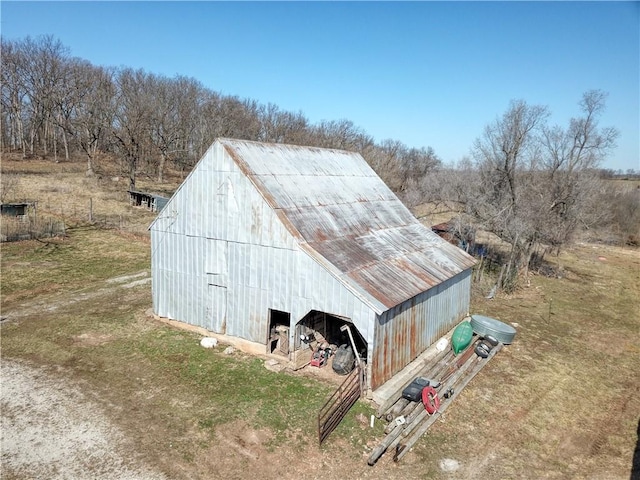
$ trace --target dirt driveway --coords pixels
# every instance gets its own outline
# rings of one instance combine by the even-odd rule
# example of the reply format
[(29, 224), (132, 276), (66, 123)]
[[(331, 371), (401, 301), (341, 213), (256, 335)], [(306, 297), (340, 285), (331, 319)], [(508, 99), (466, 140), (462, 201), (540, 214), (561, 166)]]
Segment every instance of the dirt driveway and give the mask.
[(61, 376), (23, 363), (4, 360), (1, 365), (2, 455), (2, 479), (97, 479), (144, 479), (153, 480), (166, 478), (130, 455), (131, 451), (123, 434), (113, 426), (97, 404), (85, 395), (79, 385), (71, 385), (68, 380), (60, 381)]
[[(3, 359), (0, 368), (2, 382), (0, 391), (1, 409), (1, 455), (3, 479), (120, 479), (153, 480), (166, 478), (131, 455), (134, 450), (127, 442), (125, 436), (109, 419), (98, 403), (87, 396), (91, 390), (71, 381), (59, 372), (14, 361)], [(57, 295), (53, 298), (38, 299), (6, 314), (6, 320), (11, 321), (44, 309), (52, 311), (62, 306), (85, 301), (109, 294), (118, 288), (131, 288), (149, 282), (148, 272), (141, 272), (137, 274), (109, 279), (103, 286), (90, 293)]]

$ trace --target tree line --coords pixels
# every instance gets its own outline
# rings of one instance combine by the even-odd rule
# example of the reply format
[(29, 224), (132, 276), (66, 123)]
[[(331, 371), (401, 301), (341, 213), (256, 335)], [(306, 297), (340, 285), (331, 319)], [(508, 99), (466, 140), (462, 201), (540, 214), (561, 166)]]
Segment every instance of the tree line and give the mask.
[(494, 234), (510, 246), (501, 287), (507, 288), (516, 282), (518, 272), (551, 251), (557, 252), (573, 240), (577, 232), (596, 227), (612, 229), (631, 243), (638, 241), (640, 220), (638, 191), (621, 191), (604, 181), (609, 175), (598, 167), (615, 146), (618, 130), (598, 125), (606, 104), (606, 93), (595, 89), (584, 93), (578, 103), (578, 115), (563, 126), (549, 124), (549, 108), (515, 99), (503, 114), (487, 125), (470, 149), (471, 155), (454, 165), (444, 165), (431, 147), (413, 148), (393, 139), (378, 142), (348, 119), (310, 122), (302, 112), (285, 111), (271, 103), (266, 104), (213, 91), (192, 78), (177, 76), (170, 78), (139, 69), (98, 66), (70, 55), (67, 47), (51, 36), (9, 41), (2, 38), (0, 145), (3, 151), (21, 152), (24, 159), (39, 155), (57, 160), (83, 155), (89, 176), (94, 173), (96, 157), (107, 154), (118, 161), (128, 176), (130, 188), (135, 188), (136, 177), (143, 173), (163, 182), (168, 167), (187, 173), (216, 138), (221, 137), (342, 149), (359, 152), (394, 192), (410, 207), (429, 202), (446, 204), (459, 214), (455, 223), (465, 235), (479, 228)]
[(284, 111), (276, 105), (219, 93), (204, 86), (196, 79), (180, 76), (169, 78), (139, 69), (98, 66), (70, 55), (67, 47), (51, 36), (13, 40), (2, 39), (1, 118), (0, 146), (5, 151), (19, 151), (25, 159), (38, 154), (55, 160), (68, 159), (79, 152), (86, 159), (88, 175), (94, 174), (96, 155), (110, 154), (117, 158), (128, 175), (131, 188), (135, 188), (136, 176), (142, 173), (155, 176), (162, 183), (169, 164), (183, 172), (191, 169), (215, 139), (221, 137), (342, 149), (360, 152), (374, 167), (392, 189), (400, 193), (409, 187), (410, 180), (441, 164), (432, 148), (411, 148), (396, 139), (378, 142), (349, 120), (326, 120), (313, 124), (300, 112)]

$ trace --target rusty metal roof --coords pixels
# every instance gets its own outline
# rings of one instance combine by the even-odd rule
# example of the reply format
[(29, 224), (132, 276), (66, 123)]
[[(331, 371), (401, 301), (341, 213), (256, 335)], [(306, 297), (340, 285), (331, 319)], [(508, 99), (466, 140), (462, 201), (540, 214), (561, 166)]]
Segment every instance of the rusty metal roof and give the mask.
[(221, 144), (273, 209), (299, 243), (301, 247), (376, 310), (381, 313), (419, 294), (469, 268), (475, 263), (474, 259), (463, 251), (445, 241), (420, 223), (377, 175), (360, 154), (339, 150), (279, 144), (269, 144), (240, 140), (220, 139)]

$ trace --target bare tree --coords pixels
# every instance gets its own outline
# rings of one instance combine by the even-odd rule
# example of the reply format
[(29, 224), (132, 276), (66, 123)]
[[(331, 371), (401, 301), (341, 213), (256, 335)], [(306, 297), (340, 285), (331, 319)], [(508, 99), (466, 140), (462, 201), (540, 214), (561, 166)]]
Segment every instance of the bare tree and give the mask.
[(149, 85), (152, 80), (150, 75), (141, 70), (125, 69), (117, 73), (116, 80), (117, 91), (116, 98), (116, 107), (112, 129), (112, 134), (116, 141), (119, 150), (123, 157), (129, 177), (129, 189), (135, 189), (137, 172), (139, 164), (149, 149), (151, 134), (152, 104), (153, 106), (152, 92)]
[(359, 151), (368, 140), (365, 132), (351, 121), (346, 119), (330, 121), (324, 120), (313, 126), (311, 130), (314, 146), (355, 151)]
[(115, 100), (116, 90), (113, 77), (114, 73), (112, 70), (87, 64), (78, 65), (75, 82), (79, 99), (72, 122), (72, 128), (79, 144), (86, 157), (87, 163), (87, 176), (94, 175), (94, 162), (101, 148), (106, 149), (107, 136), (111, 133), (115, 118), (116, 109)]
[(25, 158), (27, 145), (24, 134), (24, 110), (27, 94), (26, 86), (24, 82), (26, 62), (22, 51), (16, 43), (2, 39), (1, 48), (2, 55), (1, 57), (0, 80), (2, 115), (2, 147), (14, 150), (21, 149)]
[(309, 129), (308, 120), (301, 112), (295, 113), (280, 110), (275, 104), (270, 103), (259, 108), (259, 117), (261, 128), (259, 140), (268, 142), (281, 143), (306, 144), (309, 138)]
[(20, 181), (20, 175), (13, 173), (3, 173), (0, 177), (0, 202), (4, 203), (12, 197), (18, 189)]
[[(216, 137), (218, 119), (217, 119), (220, 101), (220, 95), (212, 90), (202, 88), (198, 96), (198, 117), (196, 120), (193, 131), (192, 145), (194, 157), (196, 159), (201, 157), (209, 147)], [(182, 159), (179, 166), (182, 170), (187, 167), (188, 159)]]
[(179, 116), (180, 94), (177, 81), (168, 79), (164, 77), (157, 77), (147, 87), (152, 93), (154, 102), (153, 107), (150, 112), (149, 124), (152, 143), (159, 152), (160, 156), (157, 168), (157, 180), (159, 183), (163, 182), (165, 165), (170, 156), (175, 152), (179, 140), (181, 120)]
[[(52, 104), (53, 110), (52, 115), (53, 121), (62, 136), (63, 147), (65, 152), (65, 160), (70, 160), (70, 141), (76, 138), (77, 124), (77, 118), (83, 104), (88, 101), (87, 96), (92, 87), (91, 83), (87, 81), (87, 73), (92, 70), (92, 66), (88, 62), (75, 58), (65, 61), (61, 68), (62, 85), (53, 92), (52, 97)], [(54, 157), (57, 162), (57, 149), (54, 149)], [(54, 136), (54, 140), (58, 137)]]
[(467, 204), (468, 211), (487, 229), (509, 243), (511, 247), (501, 287), (507, 287), (516, 279), (517, 268), (523, 258), (527, 258), (533, 245), (537, 240), (537, 232), (535, 226), (535, 205), (531, 203), (532, 198), (528, 192), (539, 157), (537, 134), (543, 126), (548, 114), (546, 107), (528, 105), (524, 100), (512, 101), (507, 111), (494, 122), (486, 127), (482, 136), (474, 142), (473, 153), (478, 167), (480, 178), (476, 188), (470, 196), (476, 199)]
[(640, 246), (640, 188), (623, 189), (609, 185), (599, 197), (600, 204), (611, 205), (612, 209), (608, 218), (604, 219), (601, 224), (616, 237), (618, 242), (623, 245)]
[(577, 228), (599, 222), (598, 216), (603, 210), (593, 203), (601, 186), (600, 178), (596, 169), (604, 158), (615, 146), (618, 131), (614, 127), (599, 128), (598, 121), (606, 106), (606, 94), (598, 89), (585, 92), (579, 104), (583, 115), (570, 120), (568, 128), (564, 129), (558, 126), (543, 129), (542, 139), (544, 179), (545, 190), (540, 194), (546, 199), (539, 217), (546, 219), (544, 225), (540, 226), (543, 241), (557, 249), (569, 241)]
[(602, 159), (614, 148), (617, 131), (610, 127), (602, 129), (598, 128), (598, 119), (605, 106), (606, 95), (600, 91), (589, 91), (584, 94), (580, 103), (583, 116), (571, 119), (567, 128), (546, 126), (547, 107), (527, 105), (523, 100), (513, 102), (503, 116), (485, 128), (483, 136), (475, 142), (473, 151), (479, 175), (479, 183), (469, 185), (464, 198), (467, 212), (486, 229), (497, 235), (511, 245), (501, 287), (515, 286), (518, 267), (527, 268), (534, 252), (543, 252), (550, 247), (558, 251), (571, 240), (577, 229), (597, 222), (599, 210), (595, 203), (600, 186), (596, 168)]
[(54, 120), (55, 100), (59, 96), (59, 90), (64, 84), (65, 65), (68, 60), (68, 49), (59, 41), (49, 35), (39, 37), (35, 40), (30, 37), (21, 42), (20, 47), (24, 53), (25, 65), (23, 82), (27, 92), (29, 112), (29, 144), (30, 154), (34, 154), (37, 141), (42, 149), (43, 155), (47, 156), (50, 148), (55, 140)]
[(399, 192), (403, 184), (403, 177), (401, 160), (403, 151), (407, 148), (402, 142), (387, 138), (370, 150), (365, 157), (370, 165), (376, 172), (394, 192)]
[[(202, 156), (198, 154), (199, 143), (198, 138), (198, 127), (201, 121), (203, 100), (207, 90), (196, 80), (192, 78), (178, 77), (175, 80), (174, 95), (176, 95), (178, 102), (177, 114), (179, 119), (177, 127), (178, 133), (173, 151), (166, 157), (174, 162), (193, 164)], [(160, 179), (160, 170), (157, 175)], [(164, 176), (164, 168), (162, 171)]]

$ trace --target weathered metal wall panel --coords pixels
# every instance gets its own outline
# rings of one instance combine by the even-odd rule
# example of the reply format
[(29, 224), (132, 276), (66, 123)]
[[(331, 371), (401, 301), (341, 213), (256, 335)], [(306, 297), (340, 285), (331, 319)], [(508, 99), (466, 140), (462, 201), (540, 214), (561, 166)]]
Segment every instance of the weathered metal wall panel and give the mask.
[(229, 287), (227, 317), (227, 333), (261, 343), (265, 343), (267, 338), (268, 318), (269, 309), (291, 312), (292, 326), (300, 320), (311, 310), (315, 310), (350, 318), (363, 337), (371, 342), (372, 331), (369, 327), (376, 315), (368, 306), (356, 298), (340, 281), (330, 274), (302, 251), (280, 249), (258, 245), (229, 242)]
[(155, 253), (152, 258), (153, 265), (152, 272), (152, 283), (154, 303), (154, 311), (160, 315), (168, 318), (179, 319), (188, 318), (192, 324), (208, 328), (206, 321), (206, 301), (208, 297), (207, 286), (207, 278), (204, 271), (204, 262), (197, 260), (204, 257), (206, 243), (204, 238), (180, 235), (164, 232), (160, 234), (152, 232), (152, 249)]
[(470, 292), (471, 270), (469, 269), (417, 296), (377, 316), (375, 324), (375, 340), (372, 355), (372, 385), (374, 389), (392, 377), (448, 331), (468, 313), (470, 301)]
[(224, 291), (213, 288), (210, 284), (222, 288), (226, 277), (224, 255), (224, 244), (211, 243), (209, 239), (224, 238), (226, 229), (227, 196), (218, 194), (226, 189), (233, 164), (224, 154), (219, 144), (214, 144), (165, 206), (151, 226), (152, 252), (152, 272), (154, 312), (161, 316), (179, 320), (217, 332), (224, 329), (226, 306), (220, 303), (225, 297)]
[(227, 314), (227, 295), (228, 291), (226, 287), (210, 284), (208, 286), (208, 294), (205, 318), (206, 328), (211, 331), (222, 334), (226, 334)]

